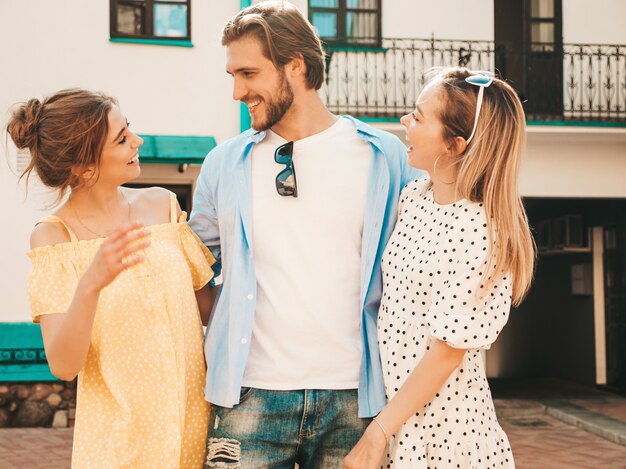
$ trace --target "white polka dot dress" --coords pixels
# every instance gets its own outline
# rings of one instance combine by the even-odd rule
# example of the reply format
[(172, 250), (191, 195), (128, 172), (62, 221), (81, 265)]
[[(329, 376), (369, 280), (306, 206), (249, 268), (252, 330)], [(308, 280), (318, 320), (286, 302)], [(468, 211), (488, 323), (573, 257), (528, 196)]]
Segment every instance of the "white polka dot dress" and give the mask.
[(490, 239), (482, 204), (462, 200), (448, 206), (435, 203), (428, 179), (420, 179), (409, 184), (401, 195), (398, 223), (382, 257), (383, 293), (378, 322), (378, 333), (387, 398), (392, 398), (435, 341), (439, 339), (456, 348), (468, 349), (461, 363), (431, 401), (405, 423), (391, 439), (383, 467), (403, 469), (450, 468), (514, 468), (512, 452), (507, 438), (497, 421), (479, 349), (488, 349), (507, 321), (511, 296), (510, 277), (499, 277), (487, 288), (481, 288)]
[[(146, 261), (123, 272), (100, 293), (87, 359), (78, 377), (77, 405), (72, 457), (72, 468), (202, 468), (209, 410), (203, 395), (206, 369), (203, 354), (203, 331), (194, 292), (212, 279), (212, 255), (187, 225), (184, 212), (176, 221), (176, 201), (172, 193), (172, 222), (150, 226), (151, 244), (145, 251)], [(28, 253), (33, 263), (29, 278), (29, 295), (34, 323), (39, 321), (41, 315), (66, 312), (80, 278), (104, 239), (80, 240), (69, 230), (72, 241), (38, 248)], [(62, 223), (58, 217), (48, 217), (42, 221)]]

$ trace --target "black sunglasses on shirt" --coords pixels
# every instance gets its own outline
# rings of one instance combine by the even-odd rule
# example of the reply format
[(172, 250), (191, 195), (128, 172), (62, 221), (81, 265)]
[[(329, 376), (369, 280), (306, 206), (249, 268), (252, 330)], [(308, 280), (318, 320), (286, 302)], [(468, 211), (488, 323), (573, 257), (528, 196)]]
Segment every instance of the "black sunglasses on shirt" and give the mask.
[(297, 198), (297, 185), (295, 169), (293, 162), (293, 146), (294, 142), (290, 141), (278, 147), (275, 152), (274, 157), (276, 163), (286, 165), (285, 169), (281, 170), (276, 177), (275, 182), (278, 194), (282, 196), (292, 196)]

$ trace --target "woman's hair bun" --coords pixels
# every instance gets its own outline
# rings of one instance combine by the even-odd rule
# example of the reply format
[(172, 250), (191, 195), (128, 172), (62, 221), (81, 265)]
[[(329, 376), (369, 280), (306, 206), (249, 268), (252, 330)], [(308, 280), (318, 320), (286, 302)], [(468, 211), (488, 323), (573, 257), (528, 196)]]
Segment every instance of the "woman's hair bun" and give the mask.
[(7, 125), (7, 131), (11, 137), (17, 148), (22, 149), (26, 148), (31, 149), (36, 146), (38, 135), (38, 128), (43, 108), (43, 104), (36, 98), (23, 103), (13, 110), (12, 115)]

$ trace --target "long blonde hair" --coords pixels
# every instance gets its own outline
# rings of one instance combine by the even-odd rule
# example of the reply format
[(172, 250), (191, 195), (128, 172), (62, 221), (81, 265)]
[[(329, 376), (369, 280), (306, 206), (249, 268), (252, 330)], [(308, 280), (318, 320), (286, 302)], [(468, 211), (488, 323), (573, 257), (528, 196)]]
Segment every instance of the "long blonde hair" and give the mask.
[[(493, 83), (484, 90), (482, 105), (475, 134), (463, 153), (456, 160), (457, 169), (456, 186), (457, 194), (467, 200), (483, 203), (486, 212), (489, 233), (496, 238), (490, 244), (492, 250), (488, 258), (492, 259), (491, 268), (484, 273), (486, 287), (493, 281), (496, 273), (509, 273), (512, 277), (512, 304), (519, 305), (529, 290), (533, 275), (536, 250), (518, 188), (519, 169), (526, 142), (526, 130), (525, 117), (521, 102), (513, 88), (502, 80), (495, 78)], [(467, 140), (470, 136), (474, 123), (479, 87), (468, 83), (464, 79), (473, 73), (463, 68), (441, 70), (434, 79), (440, 81), (443, 100), (440, 118), (444, 128), (444, 138), (451, 143), (455, 138), (460, 136)]]

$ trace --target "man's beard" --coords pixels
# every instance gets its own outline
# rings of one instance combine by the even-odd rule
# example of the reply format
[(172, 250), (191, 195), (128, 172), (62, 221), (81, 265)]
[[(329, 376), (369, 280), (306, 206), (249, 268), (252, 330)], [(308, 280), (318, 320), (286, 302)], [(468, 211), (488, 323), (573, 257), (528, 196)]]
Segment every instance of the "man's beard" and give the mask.
[(252, 127), (258, 131), (264, 131), (270, 128), (279, 122), (290, 108), (293, 103), (294, 99), (293, 91), (290, 85), (287, 81), (284, 71), (281, 71), (280, 78), (279, 89), (276, 98), (271, 97), (271, 101), (265, 101), (264, 103), (266, 107), (266, 120), (263, 122), (256, 122), (253, 118)]

